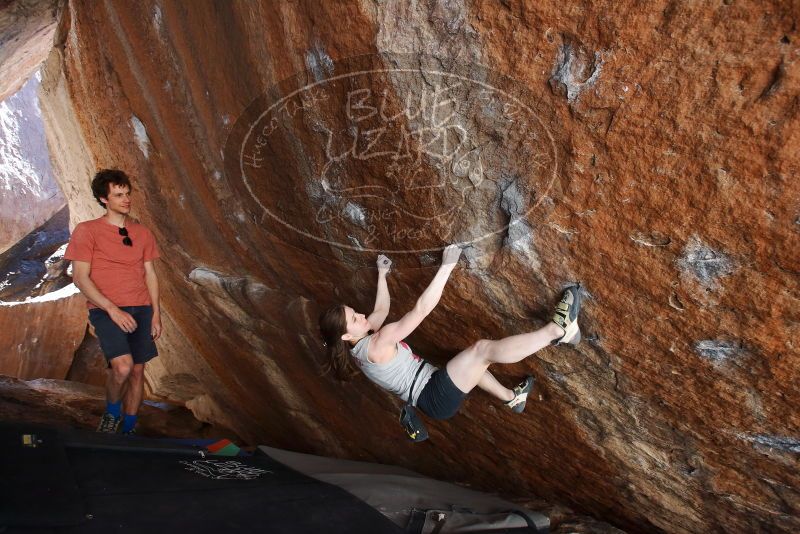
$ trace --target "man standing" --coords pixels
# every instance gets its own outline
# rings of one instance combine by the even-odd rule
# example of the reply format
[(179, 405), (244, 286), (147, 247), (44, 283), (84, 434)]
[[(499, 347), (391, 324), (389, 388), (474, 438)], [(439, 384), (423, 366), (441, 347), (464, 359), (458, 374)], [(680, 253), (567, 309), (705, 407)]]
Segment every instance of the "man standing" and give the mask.
[(144, 390), (144, 364), (158, 354), (155, 342), (161, 335), (161, 327), (158, 284), (153, 262), (159, 255), (154, 237), (148, 229), (129, 217), (131, 202), (131, 183), (124, 172), (117, 170), (100, 170), (91, 182), (94, 196), (107, 211), (103, 217), (80, 223), (75, 227), (64, 257), (72, 261), (74, 282), (88, 301), (89, 317), (109, 366), (107, 385), (107, 407), (98, 427), (99, 432), (116, 433), (122, 425), (122, 434), (133, 434)]

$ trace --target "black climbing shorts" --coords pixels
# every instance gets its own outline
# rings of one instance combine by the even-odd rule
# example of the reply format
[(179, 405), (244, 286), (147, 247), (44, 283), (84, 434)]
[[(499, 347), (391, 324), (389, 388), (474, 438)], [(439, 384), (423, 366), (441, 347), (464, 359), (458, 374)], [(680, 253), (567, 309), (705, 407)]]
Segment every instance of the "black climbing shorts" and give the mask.
[(138, 325), (133, 333), (125, 333), (110, 317), (104, 310), (92, 307), (89, 311), (89, 319), (94, 328), (104, 355), (110, 366), (110, 360), (121, 355), (131, 354), (134, 364), (141, 364), (145, 363), (158, 355), (157, 348), (151, 336), (151, 324), (153, 312), (152, 306), (124, 306), (119, 308), (132, 316)]
[(454, 416), (457, 412), (467, 394), (461, 391), (452, 381), (447, 372), (445, 367), (434, 372), (423, 389), (418, 398), (416, 406), (429, 417), (436, 419), (448, 419)]

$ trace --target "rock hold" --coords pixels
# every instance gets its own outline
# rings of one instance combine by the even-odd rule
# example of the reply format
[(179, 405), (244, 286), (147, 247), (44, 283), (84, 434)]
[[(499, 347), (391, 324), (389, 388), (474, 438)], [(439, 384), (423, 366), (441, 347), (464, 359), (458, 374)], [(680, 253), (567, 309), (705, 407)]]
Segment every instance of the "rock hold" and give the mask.
[(558, 54), (549, 83), (553, 93), (566, 97), (569, 103), (573, 103), (579, 98), (580, 94), (595, 83), (599, 77), (602, 69), (603, 62), (599, 52), (590, 53), (576, 37), (564, 34), (562, 43), (559, 48)]

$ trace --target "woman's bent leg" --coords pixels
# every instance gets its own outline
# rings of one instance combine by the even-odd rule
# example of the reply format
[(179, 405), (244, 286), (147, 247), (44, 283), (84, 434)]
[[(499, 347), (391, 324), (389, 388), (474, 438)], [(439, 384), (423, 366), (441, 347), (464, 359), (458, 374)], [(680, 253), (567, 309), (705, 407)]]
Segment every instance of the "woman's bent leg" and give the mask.
[(490, 363), (480, 356), (479, 352), (475, 347), (483, 341), (479, 341), (463, 351), (459, 353), (449, 361), (446, 366), (447, 373), (456, 387), (465, 393), (469, 393), (474, 387), (478, 385), (486, 373)]
[(477, 385), (483, 390), (501, 400), (505, 402), (508, 402), (514, 399), (515, 395), (512, 390), (504, 386), (488, 371), (485, 371)]
[(466, 394), (480, 384), (490, 364), (495, 363), (509, 364), (518, 362), (528, 356), (549, 345), (551, 341), (560, 338), (564, 333), (562, 328), (552, 322), (533, 332), (512, 336), (498, 340), (480, 340), (451, 359), (446, 366), (448, 374), (455, 385)]

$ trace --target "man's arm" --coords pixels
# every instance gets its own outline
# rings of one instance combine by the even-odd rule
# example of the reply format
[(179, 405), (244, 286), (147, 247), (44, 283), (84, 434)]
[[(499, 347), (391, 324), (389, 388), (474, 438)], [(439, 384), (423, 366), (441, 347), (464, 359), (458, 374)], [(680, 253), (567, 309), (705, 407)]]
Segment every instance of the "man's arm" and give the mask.
[(377, 260), (378, 268), (378, 282), (374, 309), (368, 318), (368, 320), (374, 332), (380, 329), (389, 313), (390, 305), (390, 297), (386, 277), (392, 262), (385, 255), (380, 255)]
[(151, 334), (153, 340), (157, 340), (161, 336), (162, 328), (160, 313), (159, 290), (157, 277), (153, 263), (153, 261), (144, 261), (145, 273), (145, 282), (150, 298), (153, 311)]
[(135, 319), (129, 314), (118, 307), (101, 293), (89, 277), (91, 270), (91, 263), (82, 261), (73, 260), (73, 281), (85, 297), (94, 304), (108, 313), (109, 317), (124, 331), (130, 333), (136, 330), (137, 325)]

